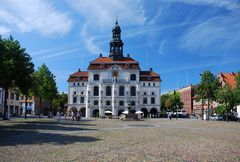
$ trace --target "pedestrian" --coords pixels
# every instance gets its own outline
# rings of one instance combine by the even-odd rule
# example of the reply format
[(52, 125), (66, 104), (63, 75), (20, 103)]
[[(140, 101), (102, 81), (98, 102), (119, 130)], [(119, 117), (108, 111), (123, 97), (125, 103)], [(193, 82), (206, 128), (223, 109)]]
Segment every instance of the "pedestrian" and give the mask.
[(80, 114), (81, 113), (77, 112), (77, 121), (81, 120), (80, 119)]
[(72, 120), (74, 120), (74, 116), (75, 116), (74, 112), (72, 110)]
[(57, 112), (57, 120), (59, 123), (60, 119), (60, 112)]
[(172, 116), (171, 112), (170, 114), (169, 112), (168, 116), (171, 121)]

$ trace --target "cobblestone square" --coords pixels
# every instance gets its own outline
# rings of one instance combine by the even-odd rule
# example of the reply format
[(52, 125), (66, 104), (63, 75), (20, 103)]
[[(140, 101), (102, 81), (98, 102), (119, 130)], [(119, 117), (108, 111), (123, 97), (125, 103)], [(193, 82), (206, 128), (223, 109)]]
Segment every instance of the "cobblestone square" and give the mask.
[(0, 121), (0, 161), (240, 161), (240, 123), (234, 122), (225, 122), (207, 121), (184, 119), (173, 120), (163, 119), (147, 119), (144, 121), (124, 121), (113, 119), (84, 119), (80, 121), (74, 121), (62, 119), (59, 123), (53, 119), (29, 119), (25, 120), (20, 118), (7, 121)]

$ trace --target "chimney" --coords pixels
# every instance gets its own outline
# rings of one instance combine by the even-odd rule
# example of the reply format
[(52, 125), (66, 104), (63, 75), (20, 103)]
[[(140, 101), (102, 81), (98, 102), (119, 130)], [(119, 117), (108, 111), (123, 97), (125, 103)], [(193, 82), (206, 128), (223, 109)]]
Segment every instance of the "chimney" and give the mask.
[(81, 69), (79, 67), (78, 72), (81, 72)]
[(153, 69), (151, 68), (149, 68), (149, 71), (153, 71)]
[(130, 54), (127, 54), (127, 57), (130, 58)]
[(102, 53), (101, 54), (100, 52), (99, 57), (102, 57)]

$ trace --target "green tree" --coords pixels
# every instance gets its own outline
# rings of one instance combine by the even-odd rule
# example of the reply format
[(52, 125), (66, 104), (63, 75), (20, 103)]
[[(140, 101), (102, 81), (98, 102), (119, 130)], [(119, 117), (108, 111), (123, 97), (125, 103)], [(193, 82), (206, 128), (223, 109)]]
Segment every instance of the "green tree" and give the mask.
[(20, 43), (16, 40), (14, 40), (10, 35), (10, 38), (6, 39), (4, 39), (0, 38), (0, 87), (4, 88), (5, 94), (4, 102), (3, 117), (5, 119), (7, 119), (6, 115), (7, 109), (7, 99), (9, 87), (10, 88), (18, 87), (21, 91), (25, 91), (27, 85), (29, 80), (28, 79), (33, 72), (34, 70), (34, 66), (32, 62), (31, 61), (31, 57), (26, 53), (24, 48), (21, 47)]
[(240, 70), (237, 74), (236, 79), (235, 77), (236, 81), (236, 89), (238, 98), (237, 102), (240, 103)]
[(218, 114), (225, 115), (227, 110), (225, 106), (226, 105), (218, 105), (216, 109), (216, 113)]
[(47, 99), (48, 100), (50, 104), (50, 108), (49, 113), (50, 114), (52, 110), (52, 102), (55, 97), (56, 97), (57, 93), (57, 89), (55, 79), (55, 77), (47, 67), (45, 64), (42, 64), (34, 74), (34, 77), (35, 83), (33, 92), (35, 96), (39, 97), (40, 102), (39, 109), (39, 117), (40, 119), (40, 114), (42, 105), (42, 101), (43, 99)]
[[(218, 90), (220, 86), (218, 79), (209, 71), (207, 70), (208, 71), (204, 71), (202, 75), (201, 73), (201, 80), (199, 84), (197, 85), (196, 90), (196, 94), (198, 98), (202, 100), (202, 110), (203, 108), (204, 101), (207, 101), (207, 120), (209, 120), (209, 109), (210, 103), (216, 100), (216, 95)], [(212, 111), (213, 113), (213, 110)], [(203, 114), (202, 115), (203, 117)]]
[(180, 98), (180, 93), (175, 91), (171, 94), (169, 94), (168, 102), (169, 106), (170, 109), (174, 112), (176, 112), (176, 120), (177, 118), (177, 109), (182, 109), (183, 105), (183, 103)]
[(162, 111), (167, 111), (167, 110), (169, 107), (168, 98), (169, 100), (169, 94), (163, 94), (165, 95), (161, 95), (161, 111), (164, 112)]
[[(53, 103), (53, 109), (61, 112), (64, 112), (64, 108), (68, 101), (68, 95), (62, 92), (61, 94), (57, 94), (57, 96), (58, 97), (54, 98)], [(61, 109), (58, 109), (59, 108)]]
[(217, 101), (222, 104), (224, 104), (225, 109), (226, 113), (225, 112), (226, 116), (226, 121), (228, 122), (229, 118), (228, 120), (229, 113), (237, 104), (238, 103), (238, 99), (237, 90), (233, 88), (227, 84), (225, 85), (219, 89), (218, 93), (217, 94)]

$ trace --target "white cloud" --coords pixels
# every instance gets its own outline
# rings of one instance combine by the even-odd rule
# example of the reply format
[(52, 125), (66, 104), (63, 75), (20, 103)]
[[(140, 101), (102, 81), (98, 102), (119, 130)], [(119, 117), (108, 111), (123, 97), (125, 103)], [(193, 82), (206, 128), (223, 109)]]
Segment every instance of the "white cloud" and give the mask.
[(164, 40), (162, 41), (161, 41), (158, 52), (160, 56), (161, 55), (164, 55), (164, 51), (166, 47), (166, 45), (167, 45), (165, 40)]
[(88, 31), (89, 27), (88, 29), (88, 25), (87, 23), (85, 24), (84, 25), (80, 33), (80, 34), (82, 38), (82, 40), (85, 46), (89, 51), (92, 54), (96, 54), (103, 53), (103, 52), (96, 44), (96, 42), (94, 42), (96, 39), (96, 37), (91, 34), (92, 33)]
[(64, 12), (58, 11), (48, 2), (50, 1), (38, 0), (26, 0), (22, 1), (16, 0), (3, 0), (1, 1), (0, 12), (0, 20), (2, 24), (10, 30), (13, 31), (27, 32), (36, 31), (44, 35), (60, 34), (61, 35), (66, 33), (71, 29), (72, 23), (71, 19), (69, 18), (68, 13)]
[(107, 27), (112, 26), (114, 21), (115, 21), (117, 14), (120, 23), (123, 24), (133, 25), (144, 24), (146, 19), (144, 14), (144, 10), (140, 3), (136, 1), (133, 2), (129, 0), (121, 0), (123, 1), (115, 0), (80, 0), (82, 1), (76, 0), (70, 0), (69, 3), (72, 8), (73, 8), (85, 18), (87, 23), (90, 25), (94, 25), (94, 27), (98, 27), (102, 30), (106, 28)]
[(4, 26), (0, 26), (0, 35), (2, 35), (6, 34), (10, 32), (10, 28), (9, 30), (8, 28)]
[(232, 13), (232, 14), (224, 16), (220, 16), (212, 18), (200, 24), (189, 29), (182, 39), (181, 38), (180, 48), (192, 52), (196, 52), (203, 56), (207, 56), (211, 55), (215, 56), (229, 54), (234, 50), (239, 49), (240, 39), (239, 34), (240, 36), (240, 27), (239, 14), (237, 13)]
[(206, 5), (214, 7), (224, 8), (230, 10), (240, 9), (240, 5), (239, 1), (235, 0), (168, 0), (166, 1), (173, 2), (180, 2), (193, 5)]
[(146, 20), (144, 13), (144, 9), (138, 1), (133, 2), (129, 0), (121, 0), (123, 1), (115, 0), (80, 0), (82, 1), (76, 0), (68, 0), (70, 6), (85, 19), (85, 24), (81, 30), (81, 37), (84, 44), (87, 49), (93, 54), (104, 53), (99, 46), (100, 43), (106, 41), (106, 37), (105, 34), (107, 33), (110, 39), (111, 26), (113, 28), (115, 21), (117, 15), (120, 26), (131, 26), (131, 25), (135, 26), (144, 24)]

